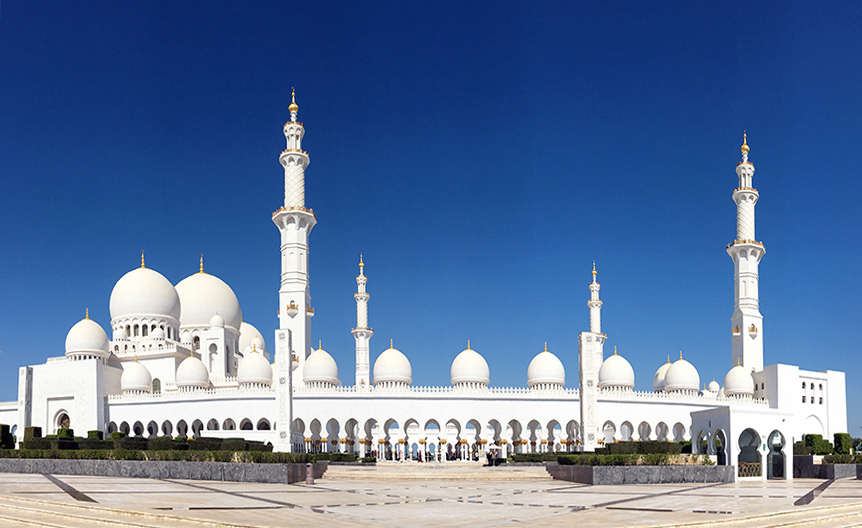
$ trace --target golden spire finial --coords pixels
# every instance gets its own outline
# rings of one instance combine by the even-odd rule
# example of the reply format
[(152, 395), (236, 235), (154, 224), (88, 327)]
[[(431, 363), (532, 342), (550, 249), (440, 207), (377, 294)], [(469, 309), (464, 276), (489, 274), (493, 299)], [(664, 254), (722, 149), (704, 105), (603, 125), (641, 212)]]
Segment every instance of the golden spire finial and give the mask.
[(256, 343), (253, 342), (253, 348), (252, 353), (258, 352), (256, 350)]
[(737, 358), (737, 365), (735, 366), (741, 366), (740, 362), (740, 358)]
[(542, 352), (548, 352), (547, 346), (547, 342), (545, 342), (544, 345), (544, 351)]
[(200, 260), (199, 269), (199, 273), (204, 273), (203, 255), (204, 254), (200, 253)]
[(136, 349), (133, 349), (134, 355), (134, 361), (137, 362), (137, 358)]
[(681, 359), (683, 358), (682, 351), (680, 351), (680, 359)]
[(669, 354), (667, 357), (667, 363), (670, 364), (669, 358)]
[(595, 277), (597, 274), (595, 265), (595, 261), (594, 259), (593, 264), (592, 275)]
[(86, 308), (85, 311), (85, 319), (89, 319), (88, 308)]
[(467, 350), (471, 350), (470, 345), (470, 340), (468, 340), (467, 349)]
[(292, 88), (292, 102), (290, 106), (289, 107), (289, 112), (293, 113), (298, 112), (299, 107), (298, 106), (295, 101), (295, 90), (296, 89)]
[(319, 346), (318, 350), (322, 349), (322, 340), (319, 340)]
[(145, 268), (144, 250), (142, 250), (141, 255), (141, 268)]
[(615, 344), (614, 349), (614, 354), (616, 357), (617, 353), (617, 347)]
[(393, 339), (390, 339), (390, 349), (393, 348), (394, 348), (393, 343)]
[(744, 141), (742, 146), (741, 147), (741, 151), (744, 155), (748, 153), (750, 149), (748, 145), (747, 144), (747, 134), (745, 129), (744, 132)]
[(363, 257), (361, 253), (360, 255), (360, 261), (359, 266), (360, 268), (364, 268), (364, 266)]

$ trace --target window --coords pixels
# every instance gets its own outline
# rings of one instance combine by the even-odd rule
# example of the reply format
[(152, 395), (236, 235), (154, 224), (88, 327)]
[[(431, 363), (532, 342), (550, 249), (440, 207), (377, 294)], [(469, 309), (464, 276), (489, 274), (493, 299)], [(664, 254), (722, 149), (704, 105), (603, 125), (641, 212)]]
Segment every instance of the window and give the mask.
[(821, 396), (819, 399), (819, 404), (823, 405), (821, 404), (823, 404), (823, 399)]
[(804, 381), (802, 384), (802, 388), (803, 390), (806, 389), (806, 384)]
[(806, 403), (806, 396), (803, 395), (802, 398), (802, 403)]
[(200, 350), (200, 337), (196, 336), (193, 339), (194, 350)]
[(822, 391), (823, 389), (823, 385), (821, 384), (819, 384), (819, 390)]
[(143, 325), (142, 328), (142, 336), (145, 337), (148, 335), (148, 327), (145, 325)]

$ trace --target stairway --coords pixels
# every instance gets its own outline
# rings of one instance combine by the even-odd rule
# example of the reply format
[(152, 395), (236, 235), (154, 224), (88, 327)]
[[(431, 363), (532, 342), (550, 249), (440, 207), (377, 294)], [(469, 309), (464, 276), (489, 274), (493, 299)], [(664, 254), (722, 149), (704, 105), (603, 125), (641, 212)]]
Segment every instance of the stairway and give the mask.
[(427, 481), (431, 480), (448, 481), (520, 481), (553, 480), (544, 465), (531, 466), (519, 465), (487, 467), (477, 462), (454, 461), (445, 463), (389, 462), (379, 462), (375, 465), (351, 465), (329, 464), (322, 480), (381, 481)]

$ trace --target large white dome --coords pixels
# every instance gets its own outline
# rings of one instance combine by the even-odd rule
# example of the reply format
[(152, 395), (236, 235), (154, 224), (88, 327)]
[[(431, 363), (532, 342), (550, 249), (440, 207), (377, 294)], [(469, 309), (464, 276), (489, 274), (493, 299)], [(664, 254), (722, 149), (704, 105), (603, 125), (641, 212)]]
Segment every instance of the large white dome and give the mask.
[(450, 369), (451, 384), (456, 385), (464, 383), (474, 383), (487, 386), (490, 381), (490, 371), (487, 363), (483, 357), (478, 353), (470, 348), (468, 342), (468, 348), (463, 351), (454, 359)]
[(110, 345), (107, 335), (102, 327), (94, 321), (87, 317), (74, 325), (67, 334), (65, 345), (66, 355), (90, 355), (103, 356), (108, 354)]
[(177, 284), (175, 288), (180, 300), (182, 308), (180, 320), (181, 328), (192, 327), (209, 327), (211, 318), (216, 314), (220, 315), (224, 320), (226, 326), (236, 332), (240, 331), (242, 316), (241, 310), (236, 296), (231, 288), (219, 278), (204, 272), (200, 272), (186, 278)]
[(635, 377), (633, 369), (629, 362), (624, 358), (616, 353), (616, 348), (614, 354), (605, 359), (600, 368), (598, 386), (600, 389), (605, 388), (621, 388), (632, 389), (635, 384)]
[(656, 372), (654, 376), (653, 385), (655, 392), (661, 392), (665, 390), (665, 379), (667, 371), (670, 368), (671, 364), (668, 357), (667, 363), (663, 364)]
[(265, 341), (261, 333), (252, 325), (244, 321), (240, 325), (239, 348), (241, 352), (245, 353), (247, 349), (251, 350), (252, 344), (252, 340), (256, 337), (260, 339), (260, 343), (255, 347), (258, 352), (265, 352), (266, 350)]
[(208, 388), (210, 383), (209, 380), (209, 373), (206, 367), (201, 360), (192, 355), (181, 362), (177, 370), (176, 377), (176, 383), (179, 388)]
[(148, 369), (143, 365), (136, 361), (127, 361), (123, 363), (123, 372), (121, 376), (121, 387), (122, 391), (134, 391), (151, 392), (152, 388), (152, 376)]
[(374, 384), (390, 382), (410, 384), (412, 381), (412, 368), (409, 360), (403, 353), (391, 346), (380, 354), (374, 364), (373, 370)]
[(265, 357), (259, 352), (255, 351), (245, 355), (239, 364), (237, 374), (237, 381), (241, 384), (256, 384), (271, 385), (273, 377), (273, 368)]
[(326, 351), (319, 347), (319, 349), (312, 352), (306, 360), (303, 369), (303, 379), (306, 384), (315, 383), (338, 384), (338, 370), (336, 362)]
[(726, 396), (753, 396), (755, 388), (755, 384), (753, 378), (747, 369), (739, 364), (729, 370), (724, 380), (724, 391)]
[(534, 357), (529, 364), (527, 373), (528, 379), (528, 385), (531, 387), (538, 385), (556, 385), (563, 386), (565, 383), (565, 369), (562, 363), (557, 356), (547, 350), (547, 345), (545, 345), (545, 349)]
[(684, 359), (680, 358), (671, 365), (668, 369), (665, 376), (664, 390), (667, 392), (690, 391), (697, 392), (700, 388), (699, 374), (694, 366)]
[(168, 317), (179, 321), (181, 313), (180, 299), (175, 288), (163, 275), (149, 268), (141, 267), (126, 273), (115, 285), (112, 291), (109, 304), (112, 321), (127, 317)]

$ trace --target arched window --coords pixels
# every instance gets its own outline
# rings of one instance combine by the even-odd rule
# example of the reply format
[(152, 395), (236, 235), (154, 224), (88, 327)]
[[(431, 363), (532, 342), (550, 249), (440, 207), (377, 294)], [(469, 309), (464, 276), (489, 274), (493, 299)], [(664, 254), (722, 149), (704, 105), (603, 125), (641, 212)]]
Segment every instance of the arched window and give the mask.
[(802, 403), (806, 403), (806, 396), (803, 395), (802, 398)]
[(167, 335), (168, 339), (172, 339), (172, 334), (171, 330), (172, 330), (170, 326), (167, 329)]
[(125, 331), (127, 337), (131, 335), (131, 326), (126, 324)]
[(135, 324), (137, 325), (134, 325), (134, 335), (135, 337), (139, 336), (139, 325)]
[(155, 377), (152, 382), (152, 392), (155, 393), (160, 393), (161, 391), (161, 383), (159, 379)]
[(803, 390), (806, 389), (806, 382), (802, 382), (802, 388)]
[(195, 336), (193, 339), (193, 345), (195, 350), (200, 350), (200, 338), (199, 336)]
[(142, 336), (145, 337), (148, 335), (148, 327), (147, 325), (143, 325), (142, 328)]
[(823, 385), (821, 384), (823, 383), (819, 384), (819, 390), (822, 391), (823, 389)]

